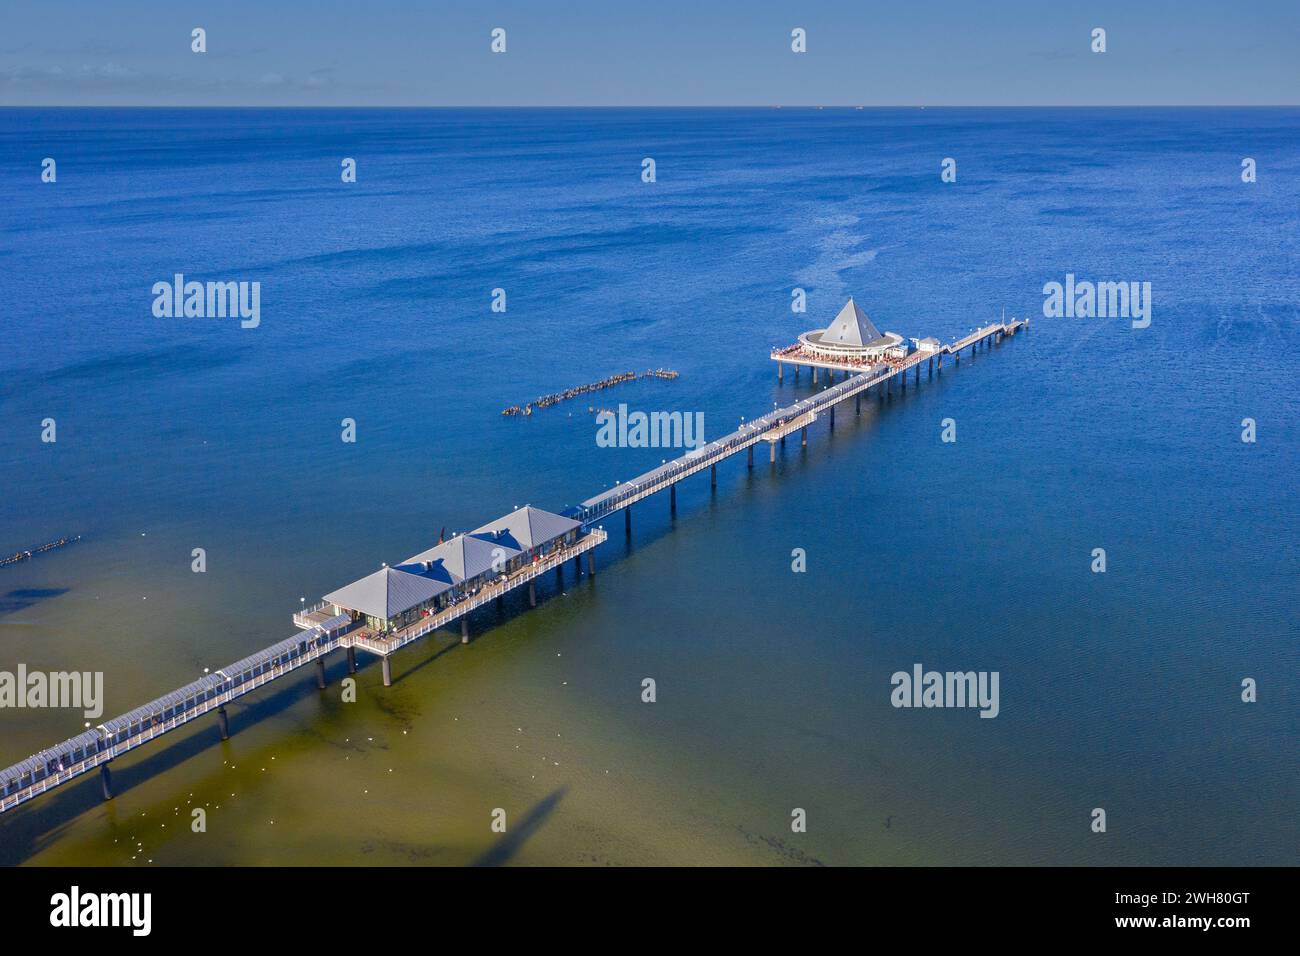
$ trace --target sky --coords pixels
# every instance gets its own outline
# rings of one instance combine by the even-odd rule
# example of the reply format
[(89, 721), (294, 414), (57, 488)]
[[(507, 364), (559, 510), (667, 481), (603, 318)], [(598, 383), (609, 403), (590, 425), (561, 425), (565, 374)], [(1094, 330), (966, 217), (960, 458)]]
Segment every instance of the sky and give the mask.
[[(338, 106), (1083, 105), (1300, 105), (1300, 3), (1295, 0), (1094, 0), (981, 0), (893, 0), (810, 0), (780, 3), (763, 0), (530, 0), (447, 3), (432, 0), (239, 0), (199, 3), (182, 0), (58, 0), (46, 4), (9, 1), (0, 15), (0, 105)], [(207, 53), (191, 52), (191, 30), (206, 29)], [(791, 30), (806, 30), (807, 53), (791, 52)], [(506, 30), (506, 52), (490, 51), (493, 28)], [(1106, 30), (1106, 53), (1091, 51), (1093, 29)]]

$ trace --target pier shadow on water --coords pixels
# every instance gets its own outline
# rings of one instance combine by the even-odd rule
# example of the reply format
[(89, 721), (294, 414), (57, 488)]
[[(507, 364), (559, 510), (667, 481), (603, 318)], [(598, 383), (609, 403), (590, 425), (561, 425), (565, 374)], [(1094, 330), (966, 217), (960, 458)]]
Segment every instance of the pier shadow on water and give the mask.
[[(231, 741), (221, 741), (214, 712), (200, 716), (184, 729), (165, 734), (163, 738), (110, 762), (114, 795), (121, 795), (213, 748), (238, 744), (240, 730), (290, 709), (305, 698), (333, 692), (346, 674), (346, 661), (340, 655), (326, 667), (328, 690), (322, 691), (316, 687), (314, 665), (304, 666), (290, 679), (263, 697), (239, 699), (228, 704)], [(99, 770), (93, 770), (5, 814), (3, 836), (0, 840), (0, 865), (17, 865), (59, 840), (80, 816), (102, 806), (112, 821), (117, 805), (102, 800)], [(378, 669), (378, 658), (368, 660), (358, 659), (358, 672), (371, 665)], [(242, 760), (256, 760), (256, 752), (242, 755)]]
[[(418, 642), (399, 651), (392, 657), (393, 686), (397, 686), (409, 677), (451, 652), (462, 646), (459, 636), (452, 634), (449, 630), (444, 633), (440, 630), (424, 636), (420, 641), (434, 641), (444, 638), (450, 642), (437, 648), (433, 652), (405, 667), (399, 667), (402, 651), (411, 650), (418, 646)], [(380, 659), (375, 657), (374, 661), (377, 666)], [(358, 666), (362, 662), (358, 659)]]
[[(116, 805), (102, 801), (99, 773), (96, 769), (6, 814), (4, 839), (0, 841), (0, 865), (17, 865), (61, 839), (79, 817), (101, 806), (112, 820)], [(225, 746), (218, 733), (215, 714), (204, 714), (185, 729), (165, 735), (151, 752), (141, 748), (110, 763), (113, 793), (122, 794), (215, 747)], [(317, 689), (313, 665), (303, 666), (295, 676), (262, 697), (251, 695), (227, 704), (232, 741), (238, 742), (240, 729), (282, 713), (309, 697), (331, 692)], [(564, 794), (561, 788), (537, 805), (500, 844), (482, 856), (476, 865), (499, 865), (508, 861), (544, 821)], [(491, 606), (473, 611), (478, 637), (487, 638), (496, 626), (517, 616), (526, 608), (526, 601), (511, 603), (500, 611)], [(461, 646), (458, 633), (448, 632), (453, 641), (401, 672), (395, 665), (394, 684)], [(326, 665), (327, 687), (333, 690), (347, 673), (345, 658), (340, 654)], [(380, 658), (367, 654), (358, 654), (358, 671), (380, 667)], [(62, 593), (67, 589), (30, 589), (8, 595), (37, 592), (36, 601)], [(551, 587), (538, 595), (539, 610), (562, 591)], [(243, 760), (257, 759), (251, 754), (244, 754)]]
[(509, 828), (497, 843), (474, 861), (473, 866), (500, 866), (508, 863), (520, 850), (526, 841), (543, 826), (567, 791), (566, 787), (561, 787), (547, 796), (531, 809), (520, 822)]
[(70, 588), (21, 588), (12, 590), (0, 596), (0, 615), (16, 613), (31, 607), (39, 602), (61, 596), (69, 592)]
[[(506, 595), (504, 603), (498, 607), (494, 602), (474, 610), (468, 615), (470, 631), (470, 643), (489, 637), (494, 630), (515, 621), (525, 614), (542, 609), (580, 584), (590, 586), (592, 578), (584, 573), (575, 583), (571, 577), (566, 577), (564, 586), (549, 584), (537, 586), (537, 608), (528, 607), (525, 589), (521, 587)], [(392, 658), (393, 686), (397, 686), (404, 680), (449, 653), (469, 645), (463, 644), (455, 624), (439, 628), (395, 653)], [(409, 651), (413, 653), (422, 643), (440, 639), (450, 642), (406, 666), (399, 665), (403, 655)], [(372, 658), (367, 653), (358, 656), (359, 666), (362, 658)], [(372, 660), (378, 664), (378, 657)]]

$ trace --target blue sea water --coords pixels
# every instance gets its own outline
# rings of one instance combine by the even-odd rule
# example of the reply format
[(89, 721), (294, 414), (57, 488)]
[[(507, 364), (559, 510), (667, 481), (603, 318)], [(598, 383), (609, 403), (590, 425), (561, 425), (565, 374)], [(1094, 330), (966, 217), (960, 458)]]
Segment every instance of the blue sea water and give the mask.
[[(1232, 864), (1297, 862), (1297, 579), (1299, 109), (556, 110), (0, 110), (0, 268), (4, 308), (0, 383), (0, 552), (80, 533), (79, 544), (0, 571), (0, 668), (103, 670), (111, 715), (291, 633), (290, 612), (326, 591), (526, 502), (557, 511), (667, 458), (660, 450), (598, 448), (590, 405), (703, 412), (710, 437), (814, 389), (807, 377), (778, 384), (768, 350), (828, 321), (851, 294), (881, 328), (948, 341), (1003, 315), (1034, 317), (1031, 331), (813, 434), (747, 474), (742, 460), (681, 486), (676, 519), (655, 499), (637, 508), (630, 543), (614, 520), (596, 579), (549, 592), (538, 610), (476, 617), (473, 645), (440, 636), (397, 657), (394, 688), (364, 667), (357, 705), (304, 686), (241, 705), (231, 742), (197, 727), (176, 746), (123, 761), (124, 793), (101, 806), (86, 782), (0, 819), (7, 862), (197, 863), (286, 862)], [(1001, 714), (892, 708), (890, 675), (918, 663), (939, 670), (998, 670)], [(151, 286), (173, 277), (261, 282), (261, 321), (153, 317)], [(1151, 282), (1152, 321), (1042, 317), (1043, 286), (1066, 277)], [(76, 711), (1, 711), (2, 765), (81, 730)], [(680, 371), (510, 420), (501, 408), (620, 371), (661, 367)], [(191, 801), (214, 808), (210, 835), (155, 824)], [(504, 854), (486, 823), (498, 805), (531, 824)], [(340, 182), (341, 158), (357, 158), (358, 182)], [(808, 833), (790, 833), (794, 807), (808, 811)], [(794, 287), (808, 290), (808, 313), (791, 313)], [(58, 160), (56, 184), (39, 180), (45, 156)], [(1258, 703), (1240, 701), (1242, 679), (1258, 681)], [(208, 573), (191, 573), (194, 547), (207, 550)], [(957, 183), (939, 179), (943, 158), (957, 159)], [(339, 441), (343, 418), (357, 421), (357, 443)], [(1258, 182), (1240, 181), (1245, 156), (1258, 161)], [(1107, 833), (1091, 832), (1093, 808), (1107, 809)], [(58, 442), (40, 442), (43, 419), (56, 419)], [(643, 678), (656, 679), (658, 702), (641, 702)], [(492, 289), (507, 290), (508, 312), (491, 311)], [(957, 422), (957, 443), (939, 441), (945, 418)], [(1106, 573), (1091, 572), (1093, 548), (1106, 549)], [(794, 548), (807, 552), (807, 572), (790, 571)], [(643, 158), (655, 159), (657, 182), (641, 181)]]

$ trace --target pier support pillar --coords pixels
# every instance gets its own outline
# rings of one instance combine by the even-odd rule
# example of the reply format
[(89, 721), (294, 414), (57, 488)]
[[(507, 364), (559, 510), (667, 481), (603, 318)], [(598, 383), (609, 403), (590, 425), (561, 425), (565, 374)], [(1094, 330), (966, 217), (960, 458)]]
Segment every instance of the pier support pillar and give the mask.
[(322, 690), (326, 688), (325, 665), (323, 658), (319, 657), (316, 660), (316, 676), (318, 689)]
[(498, 611), (502, 610), (504, 607), (504, 593), (496, 597), (495, 601), (495, 605)]
[(631, 505), (624, 508), (625, 518), (625, 532), (628, 537), (630, 537), (632, 528), (631, 513)]
[(564, 584), (563, 569), (563, 563), (556, 565), (556, 572), (557, 586), (562, 589)]
[(812, 370), (812, 378), (813, 384), (817, 384), (818, 380), (818, 376), (819, 370), (815, 365)]
[(833, 404), (830, 406), (829, 421), (829, 429), (833, 432), (835, 421), (835, 407)]
[(355, 674), (357, 670), (355, 647), (349, 646), (351, 647), (346, 648), (347, 662), (348, 674)]
[(919, 370), (920, 372), (919, 362), (915, 366), (915, 371), (914, 384), (919, 385), (919, 377), (920, 379)]
[(111, 773), (107, 762), (100, 765), (100, 780), (103, 799), (107, 801), (113, 798), (111, 783)]
[(392, 682), (390, 658), (386, 655), (381, 658), (382, 664), (382, 670), (383, 686), (390, 687)]
[(770, 463), (774, 465), (776, 461), (776, 443), (769, 443), (770, 451)]
[(794, 381), (797, 383), (799, 379), (800, 367), (797, 363), (795, 366)]
[(594, 566), (594, 550), (590, 550), (586, 553), (587, 563), (587, 572), (589, 577), (594, 577), (595, 573)]
[(461, 641), (463, 645), (469, 643), (469, 632), (468, 615), (467, 615), (460, 618), (461, 630)]
[(537, 603), (536, 596), (536, 587), (535, 580), (529, 580), (529, 605), (531, 608), (535, 608)]
[(801, 447), (807, 447), (807, 427), (806, 425), (801, 428)]
[(676, 482), (670, 485), (670, 514), (675, 516), (677, 508), (676, 493)]
[(217, 708), (217, 714), (220, 737), (223, 741), (229, 739), (229, 726), (228, 715), (224, 705)]
[(937, 355), (937, 370), (941, 372), (942, 366), (942, 354)]
[(751, 472), (753, 468), (753, 444), (747, 447), (747, 467)]
[(716, 463), (710, 466), (710, 485), (711, 489), (716, 489), (717, 485), (716, 472)]
[(858, 392), (855, 398), (855, 416), (860, 416), (861, 410), (861, 392)]
[(780, 384), (783, 380), (783, 363), (778, 362), (778, 381)]
[(575, 581), (579, 579), (581, 575), (581, 554), (574, 557), (575, 569)]

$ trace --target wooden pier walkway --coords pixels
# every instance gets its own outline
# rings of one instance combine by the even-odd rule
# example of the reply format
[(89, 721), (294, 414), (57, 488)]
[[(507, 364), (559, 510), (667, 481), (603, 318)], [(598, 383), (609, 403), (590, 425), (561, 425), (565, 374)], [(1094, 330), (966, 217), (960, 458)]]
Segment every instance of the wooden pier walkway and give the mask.
[(462, 640), (468, 640), (468, 614), (527, 583), (531, 607), (536, 605), (535, 578), (552, 569), (562, 576), (564, 562), (572, 558), (579, 573), (582, 554), (588, 555), (588, 573), (592, 574), (591, 551), (608, 538), (597, 523), (622, 509), (630, 533), (632, 504), (667, 489), (673, 514), (676, 510), (676, 483), (707, 469), (715, 486), (717, 463), (746, 450), (749, 468), (753, 468), (753, 446), (767, 442), (773, 462), (777, 444), (797, 430), (806, 445), (808, 425), (825, 416), (833, 430), (836, 407), (852, 398), (860, 412), (861, 397), (873, 388), (888, 388), (896, 377), (906, 389), (906, 373), (913, 370), (918, 384), (922, 362), (941, 369), (945, 353), (959, 360), (964, 349), (974, 352), (1027, 326), (1027, 320), (987, 325), (934, 351), (915, 351), (904, 359), (875, 365), (800, 401), (747, 422), (733, 432), (582, 502), (562, 513), (581, 522), (582, 531), (575, 543), (499, 578), (449, 606), (398, 631), (378, 636), (344, 615), (332, 616), (328, 605), (320, 604), (292, 615), (301, 632), (133, 710), (0, 771), (0, 814), (99, 767), (103, 797), (112, 798), (109, 761), (215, 710), (222, 739), (230, 734), (225, 704), (315, 661), (318, 688), (325, 688), (325, 656), (339, 648), (347, 651), (349, 673), (356, 672), (355, 650), (359, 648), (382, 657), (384, 685), (391, 684), (390, 655), (439, 628), (460, 621)]
[[(1022, 327), (1023, 321), (987, 325), (933, 352), (914, 352), (902, 361), (874, 365), (797, 403), (773, 411), (740, 427), (733, 432), (589, 499), (563, 513), (588, 525), (667, 488), (676, 499), (673, 486), (678, 482), (707, 468), (715, 469), (718, 463), (761, 442), (774, 443), (795, 430), (803, 430), (816, 418), (826, 415), (834, 427), (835, 407), (851, 398), (857, 401), (871, 388), (888, 384), (896, 377), (905, 381), (906, 372), (914, 370), (918, 380), (921, 363), (942, 361), (942, 355), (951, 354), (959, 358), (963, 349), (977, 349)], [(748, 456), (752, 468), (753, 457), (750, 449)]]

